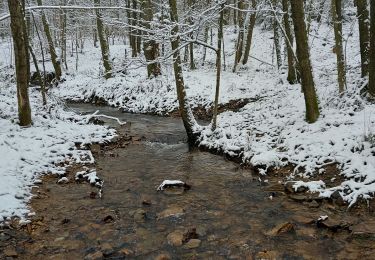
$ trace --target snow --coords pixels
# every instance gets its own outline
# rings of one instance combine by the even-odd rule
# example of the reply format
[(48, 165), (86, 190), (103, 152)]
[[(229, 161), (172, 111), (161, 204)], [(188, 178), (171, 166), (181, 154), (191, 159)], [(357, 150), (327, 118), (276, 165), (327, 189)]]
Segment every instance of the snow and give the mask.
[[(90, 164), (94, 162), (91, 152), (85, 149), (86, 144), (108, 142), (116, 135), (114, 130), (101, 126), (87, 124), (86, 118), (64, 109), (64, 105), (54, 95), (49, 95), (47, 108), (43, 108), (40, 94), (36, 89), (30, 88), (30, 99), (32, 107), (32, 113), (33, 125), (28, 128), (21, 128), (17, 123), (18, 118), (16, 98), (16, 86), (10, 79), (0, 85), (0, 206), (0, 221), (13, 216), (25, 217), (30, 210), (27, 204), (31, 197), (31, 189), (36, 183), (40, 183), (40, 177), (44, 174), (55, 174), (60, 176), (64, 175), (66, 167), (75, 162), (85, 164)], [(1, 78), (6, 78), (4, 70), (1, 70)], [(80, 148), (75, 147), (80, 143)], [(64, 180), (64, 177), (59, 179)]]
[[(266, 62), (251, 59), (248, 65), (239, 67), (237, 73), (232, 73), (231, 68), (234, 57), (233, 53), (236, 36), (231, 26), (225, 29), (226, 69), (222, 74), (222, 84), (220, 92), (220, 105), (235, 99), (251, 98), (253, 100), (237, 112), (227, 111), (219, 115), (217, 128), (212, 132), (211, 125), (197, 129), (201, 131), (199, 145), (220, 151), (231, 156), (242, 158), (244, 163), (248, 163), (258, 167), (261, 174), (267, 174), (269, 169), (282, 167), (291, 164), (295, 166), (288, 179), (304, 180), (307, 186), (324, 197), (328, 197), (336, 190), (340, 191), (347, 202), (354, 203), (359, 198), (369, 199), (375, 193), (375, 147), (374, 143), (375, 123), (375, 105), (361, 96), (360, 90), (365, 81), (360, 78), (360, 61), (357, 26), (348, 23), (344, 23), (344, 39), (347, 39), (347, 90), (341, 98), (338, 93), (336, 62), (336, 57), (332, 50), (334, 43), (333, 30), (325, 24), (319, 26), (313, 23), (314, 36), (310, 36), (311, 55), (321, 115), (317, 123), (309, 124), (304, 120), (305, 114), (304, 98), (299, 85), (290, 85), (286, 80), (287, 72), (284, 66), (279, 71), (267, 63), (273, 63), (272, 58), (273, 43), (271, 32), (255, 28), (251, 54)], [(163, 64), (161, 77), (149, 80), (143, 67), (135, 66), (136, 61), (129, 58), (121, 59), (125, 46), (121, 45), (111, 45), (111, 54), (116, 58), (115, 64), (126, 64), (127, 72), (108, 80), (100, 79), (100, 68), (84, 61), (100, 59), (100, 52), (96, 49), (88, 49), (81, 59), (77, 75), (68, 76), (66, 82), (59, 88), (54, 89), (53, 93), (65, 99), (90, 102), (95, 96), (104, 100), (109, 104), (129, 112), (167, 114), (178, 108), (173, 72), (169, 64)], [(215, 54), (208, 50), (206, 66), (202, 67), (199, 63), (202, 53), (197, 46), (196, 57), (197, 69), (192, 71), (185, 69), (184, 76), (188, 101), (192, 107), (200, 106), (207, 109), (211, 107), (214, 95), (216, 73), (214, 68)], [(327, 183), (323, 185), (314, 186), (309, 179), (324, 174), (326, 166), (335, 163), (346, 180), (337, 186)]]
[[(267, 174), (270, 169), (291, 165), (295, 167), (287, 179), (294, 180), (324, 197), (329, 197), (336, 189), (351, 206), (360, 198), (369, 199), (375, 195), (375, 105), (361, 96), (360, 90), (367, 80), (360, 77), (360, 58), (358, 40), (358, 26), (345, 21), (343, 31), (346, 49), (347, 73), (347, 90), (342, 97), (338, 93), (336, 57), (332, 50), (334, 46), (333, 30), (326, 24), (311, 24), (313, 31), (310, 36), (311, 56), (321, 115), (317, 123), (309, 124), (305, 121), (305, 107), (300, 85), (289, 85), (286, 80), (287, 72), (285, 66), (278, 71), (273, 60), (273, 47), (272, 32), (255, 27), (251, 54), (260, 60), (251, 59), (248, 65), (238, 67), (238, 73), (231, 73), (234, 57), (234, 45), (237, 37), (232, 26), (225, 29), (226, 70), (222, 72), (222, 85), (220, 91), (220, 105), (235, 99), (251, 98), (251, 102), (237, 112), (227, 111), (218, 115), (218, 125), (213, 132), (210, 125), (197, 129), (201, 130), (199, 145), (220, 151), (227, 155), (241, 157), (243, 162), (259, 167), (260, 174)], [(15, 123), (15, 94), (8, 87), (0, 91), (1, 162), (7, 174), (2, 177), (2, 183), (10, 183), (0, 191), (0, 205), (11, 203), (11, 207), (1, 211), (0, 215), (23, 214), (26, 210), (25, 203), (30, 195), (28, 185), (37, 179), (37, 172), (61, 173), (65, 171), (53, 163), (66, 161), (67, 156), (81, 162), (93, 161), (92, 154), (74, 148), (74, 141), (86, 143), (108, 140), (114, 133), (105, 128), (85, 124), (87, 119), (62, 110), (59, 104), (52, 109), (52, 116), (35, 106), (39, 97), (32, 91), (34, 122), (33, 128), (21, 129)], [(148, 80), (143, 61), (124, 56), (130, 52), (129, 47), (118, 42), (110, 47), (116, 77), (107, 80), (103, 79), (100, 49), (88, 46), (79, 57), (77, 72), (74, 67), (75, 59), (68, 57), (69, 73), (64, 75), (66, 81), (51, 90), (50, 95), (69, 100), (90, 102), (96, 98), (106, 101), (110, 105), (129, 112), (144, 113), (168, 114), (178, 108), (172, 65), (167, 62), (162, 64), (162, 76)], [(215, 54), (208, 49), (205, 67), (201, 66), (202, 48), (196, 47), (196, 70), (183, 69), (188, 103), (193, 107), (211, 108), (214, 96), (215, 86)], [(326, 165), (336, 164), (345, 180), (336, 186), (316, 179), (324, 179)], [(27, 199), (15, 199), (16, 194)]]
[(164, 187), (170, 185), (182, 185), (186, 184), (182, 181), (178, 180), (165, 180), (158, 186), (157, 190), (160, 191), (164, 190)]

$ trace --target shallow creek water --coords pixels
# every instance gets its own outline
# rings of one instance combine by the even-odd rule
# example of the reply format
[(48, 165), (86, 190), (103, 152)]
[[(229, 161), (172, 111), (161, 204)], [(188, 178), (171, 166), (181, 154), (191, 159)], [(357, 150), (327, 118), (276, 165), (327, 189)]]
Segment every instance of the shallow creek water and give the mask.
[[(341, 222), (345, 221), (358, 225), (364, 219), (373, 221), (373, 215), (353, 214), (329, 205), (313, 206), (292, 200), (283, 194), (282, 184), (261, 184), (255, 174), (220, 156), (197, 150), (190, 150), (185, 141), (184, 130), (180, 119), (143, 115), (126, 114), (112, 108), (78, 104), (72, 104), (71, 108), (82, 113), (92, 113), (98, 109), (103, 113), (132, 123), (118, 130), (125, 135), (136, 136), (124, 146), (95, 154), (97, 174), (104, 180), (103, 198), (90, 198), (90, 193), (97, 190), (86, 183), (78, 184), (73, 182), (63, 185), (56, 184), (56, 180), (50, 177), (45, 179), (31, 205), (36, 214), (32, 223), (22, 234), (16, 232), (11, 239), (0, 241), (5, 246), (15, 248), (20, 259), (96, 259), (170, 259), (227, 259), (373, 259), (375, 251), (375, 241), (371, 238), (355, 238), (345, 229), (334, 232), (326, 228), (319, 228), (312, 222), (324, 214)], [(164, 179), (179, 179), (191, 185), (191, 189), (185, 191), (176, 189), (159, 192), (155, 190)], [(186, 234), (180, 246), (178, 234)], [(116, 126), (115, 122), (105, 120), (109, 125)], [(74, 179), (74, 169), (68, 178)], [(200, 239), (189, 242), (189, 238)], [(276, 195), (271, 199), (270, 194)]]

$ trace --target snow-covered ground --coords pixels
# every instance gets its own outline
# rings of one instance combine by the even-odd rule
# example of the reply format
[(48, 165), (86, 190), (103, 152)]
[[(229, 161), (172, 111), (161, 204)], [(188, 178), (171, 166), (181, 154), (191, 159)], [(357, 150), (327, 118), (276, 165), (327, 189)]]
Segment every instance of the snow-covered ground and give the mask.
[[(86, 164), (92, 164), (94, 160), (90, 151), (76, 148), (76, 144), (80, 143), (83, 145), (95, 142), (105, 142), (110, 140), (116, 135), (114, 130), (108, 128), (87, 123), (89, 117), (80, 116), (64, 109), (64, 104), (50, 95), (47, 107), (43, 107), (40, 92), (34, 89), (30, 89), (30, 98), (32, 106), (32, 112), (33, 126), (28, 128), (21, 128), (17, 123), (18, 119), (16, 95), (16, 85), (9, 80), (0, 82), (0, 200), (0, 222), (12, 216), (24, 217), (30, 212), (27, 203), (31, 196), (31, 188), (40, 181), (41, 175), (46, 173), (59, 175), (64, 174), (66, 167), (74, 162)], [(6, 79), (4, 71), (0, 71), (1, 78)]]
[[(217, 128), (213, 133), (210, 127), (204, 128), (200, 141), (200, 145), (216, 149), (233, 156), (241, 156), (243, 160), (256, 166), (262, 166), (261, 173), (266, 174), (269, 167), (280, 167), (290, 163), (296, 166), (290, 177), (301, 179), (308, 182), (310, 176), (324, 174), (324, 167), (335, 162), (347, 180), (337, 187), (327, 184), (315, 189), (323, 196), (328, 196), (338, 189), (348, 202), (355, 202), (358, 197), (369, 198), (375, 193), (375, 146), (374, 142), (375, 126), (375, 106), (360, 96), (360, 88), (363, 83), (360, 77), (360, 60), (357, 26), (349, 23), (344, 25), (344, 32), (347, 66), (347, 91), (342, 98), (338, 94), (336, 57), (333, 51), (334, 43), (333, 30), (325, 24), (318, 27), (314, 24), (311, 28), (318, 28), (310, 34), (311, 56), (321, 112), (321, 116), (316, 124), (307, 124), (304, 120), (305, 104), (299, 85), (289, 85), (286, 79), (286, 67), (278, 70), (267, 63), (275, 63), (272, 57), (273, 43), (272, 34), (259, 28), (255, 29), (251, 54), (266, 63), (251, 58), (248, 65), (240, 67), (237, 73), (232, 73), (233, 53), (236, 36), (232, 27), (226, 28), (225, 36), (226, 56), (226, 70), (222, 75), (222, 84), (219, 102), (223, 104), (233, 99), (246, 98), (260, 98), (257, 102), (250, 103), (238, 112), (225, 112), (219, 115)], [(88, 49), (79, 61), (78, 71), (67, 77), (67, 81), (52, 92), (65, 99), (88, 101), (94, 96), (104, 99), (111, 105), (120, 107), (127, 111), (140, 113), (153, 112), (164, 114), (177, 109), (177, 105), (173, 73), (170, 66), (163, 66), (163, 76), (147, 81), (145, 67), (137, 67), (136, 62), (128, 58), (126, 62), (122, 61), (127, 47), (120, 45), (113, 45), (110, 50), (117, 64), (117, 68), (121, 68), (120, 64), (130, 64), (126, 75), (121, 74), (110, 80), (100, 79), (100, 53), (98, 49)], [(186, 70), (184, 74), (190, 103), (194, 107), (199, 105), (208, 108), (212, 105), (215, 83), (214, 54), (209, 51), (205, 67), (200, 64), (202, 53), (197, 46), (196, 51), (197, 70), (192, 71)]]
[[(336, 57), (332, 50), (334, 45), (333, 30), (324, 24), (310, 35), (311, 54), (321, 113), (319, 120), (313, 124), (307, 124), (304, 120), (304, 100), (299, 85), (289, 85), (286, 80), (286, 68), (277, 69), (267, 63), (275, 64), (272, 57), (273, 43), (272, 34), (259, 28), (255, 29), (251, 54), (265, 63), (251, 58), (248, 65), (240, 67), (236, 73), (232, 73), (234, 44), (237, 37), (230, 26), (225, 31), (226, 69), (222, 75), (222, 84), (219, 102), (223, 104), (233, 99), (248, 98), (259, 98), (257, 102), (250, 103), (237, 112), (225, 112), (219, 115), (217, 128), (213, 133), (210, 127), (204, 127), (200, 139), (200, 145), (220, 150), (229, 155), (242, 157), (244, 161), (261, 167), (261, 173), (265, 175), (270, 167), (281, 167), (290, 163), (295, 165), (295, 171), (289, 176), (307, 182), (298, 184), (309, 186), (309, 177), (316, 176), (310, 186), (324, 197), (338, 189), (348, 202), (353, 203), (360, 197), (367, 198), (372, 197), (375, 191), (375, 105), (370, 103), (360, 96), (360, 61), (357, 25), (352, 31), (352, 24), (344, 24), (344, 35), (346, 50), (348, 91), (342, 97), (338, 96)], [(88, 101), (95, 97), (101, 98), (110, 104), (128, 111), (140, 113), (153, 112), (165, 114), (178, 108), (172, 67), (166, 63), (162, 67), (163, 76), (150, 80), (146, 79), (146, 69), (137, 61), (125, 56), (125, 48), (130, 53), (128, 46), (118, 44), (110, 46), (111, 56), (114, 60), (115, 70), (127, 68), (125, 73), (117, 73), (115, 78), (104, 80), (101, 75), (100, 49), (92, 47), (92, 43), (87, 42), (84, 53), (79, 55), (77, 71), (75, 57), (69, 57), (69, 69), (65, 74), (66, 81), (50, 91), (50, 95), (77, 101)], [(14, 168), (10, 176), (15, 176), (15, 172), (20, 172), (17, 187), (26, 186), (26, 197), (29, 197), (29, 187), (36, 172), (59, 171), (58, 167), (51, 170), (52, 162), (65, 160), (67, 153), (72, 153), (76, 157), (80, 156), (77, 150), (69, 151), (75, 143), (57, 142), (57, 148), (52, 148), (47, 145), (49, 138), (46, 133), (49, 128), (51, 132), (51, 140), (70, 140), (90, 142), (103, 140), (103, 136), (114, 134), (106, 129), (96, 126), (66, 122), (65, 118), (77, 117), (56, 108), (58, 116), (43, 118), (44, 112), (40, 107), (33, 106), (35, 127), (40, 127), (43, 131), (32, 129), (21, 129), (8, 118), (15, 118), (16, 112), (9, 108), (15, 106), (14, 95), (7, 90), (0, 90), (2, 97), (13, 105), (3, 105), (0, 124), (2, 142), (17, 144), (17, 150), (25, 146), (25, 151), (14, 152), (17, 159), (12, 165), (20, 165), (24, 168)], [(211, 106), (214, 95), (215, 80), (214, 55), (209, 50), (205, 67), (200, 64), (202, 53), (200, 47), (196, 47), (195, 55), (198, 68), (193, 71), (185, 70), (184, 74), (190, 104), (194, 107), (199, 105), (207, 108)], [(322, 184), (318, 177), (324, 173), (324, 166), (336, 162), (346, 180), (335, 188), (329, 183)], [(24, 200), (14, 200), (15, 193), (7, 187), (9, 200), (21, 203), (16, 208), (7, 209), (1, 214), (22, 213), (26, 211)], [(32, 158), (20, 159), (27, 155), (27, 147), (42, 146), (38, 163), (29, 164), (37, 154), (32, 152)], [(12, 145), (2, 144), (8, 149), (0, 159), (9, 158)], [(32, 93), (32, 103), (36, 105), (37, 93)], [(27, 138), (28, 142), (22, 142), (21, 138)], [(14, 129), (12, 139), (10, 129)], [(59, 156), (51, 150), (59, 152)], [(18, 188), (17, 192), (24, 191)]]

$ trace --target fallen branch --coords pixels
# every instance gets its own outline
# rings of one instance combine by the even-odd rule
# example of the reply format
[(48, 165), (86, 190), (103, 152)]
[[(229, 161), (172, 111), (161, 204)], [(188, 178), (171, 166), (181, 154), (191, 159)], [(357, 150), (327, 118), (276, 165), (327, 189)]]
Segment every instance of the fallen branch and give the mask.
[(87, 121), (91, 119), (91, 118), (98, 117), (103, 117), (109, 119), (111, 119), (117, 121), (119, 125), (123, 125), (127, 124), (127, 122), (123, 122), (118, 119), (120, 118), (105, 115), (103, 114), (96, 114), (100, 112), (99, 111), (98, 109), (96, 112), (91, 115), (85, 116), (87, 117)]

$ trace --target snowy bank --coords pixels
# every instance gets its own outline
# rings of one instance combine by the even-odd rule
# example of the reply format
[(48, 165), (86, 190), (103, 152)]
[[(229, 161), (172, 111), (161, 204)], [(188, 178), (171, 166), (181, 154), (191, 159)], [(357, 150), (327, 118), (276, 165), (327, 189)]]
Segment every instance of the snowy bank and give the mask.
[[(234, 59), (233, 51), (236, 37), (232, 27), (226, 28), (225, 39), (227, 68), (222, 75), (222, 84), (219, 103), (224, 104), (230, 100), (246, 98), (258, 99), (258, 101), (248, 104), (237, 112), (224, 112), (219, 115), (217, 128), (213, 133), (209, 126), (203, 129), (200, 141), (201, 146), (220, 151), (231, 156), (239, 156), (246, 163), (259, 167), (261, 173), (266, 174), (268, 169), (281, 167), (290, 164), (295, 165), (295, 169), (288, 178), (293, 179), (300, 179), (308, 183), (310, 178), (319, 179), (328, 164), (337, 164), (346, 181), (334, 187), (327, 183), (313, 190), (328, 198), (336, 190), (340, 191), (346, 201), (353, 203), (360, 197), (367, 199), (373, 196), (375, 189), (375, 105), (360, 95), (360, 89), (363, 84), (360, 74), (360, 60), (358, 40), (358, 29), (349, 24), (344, 25), (344, 39), (346, 39), (347, 81), (348, 90), (341, 98), (338, 93), (336, 62), (336, 55), (332, 51), (334, 44), (333, 30), (325, 24), (319, 25), (312, 23), (313, 34), (310, 38), (311, 56), (321, 115), (316, 123), (308, 124), (304, 121), (305, 107), (300, 85), (289, 85), (286, 80), (286, 68), (282, 67), (280, 71), (269, 65), (272, 61), (273, 49), (272, 33), (255, 27), (251, 53), (259, 59), (252, 59), (248, 65), (240, 67), (237, 73), (231, 73), (231, 66)], [(110, 104), (130, 112), (166, 114), (177, 109), (177, 105), (173, 73), (169, 64), (163, 64), (163, 76), (148, 81), (144, 67), (128, 66), (127, 72), (107, 81), (100, 78), (100, 51), (92, 47), (80, 58), (79, 70), (67, 76), (67, 81), (52, 92), (65, 99), (90, 102), (96, 97)], [(197, 64), (198, 69), (192, 71), (185, 69), (184, 74), (189, 101), (192, 107), (201, 106), (208, 109), (212, 104), (215, 86), (215, 54), (208, 52), (206, 67)], [(124, 64), (137, 64), (129, 57), (120, 58), (128, 46), (112, 45), (111, 54), (115, 59), (115, 66), (119, 68)], [(203, 56), (198, 46), (195, 53), (197, 62)], [(97, 62), (87, 62), (95, 59)]]
[[(49, 95), (47, 108), (43, 108), (40, 93), (34, 89), (30, 88), (30, 100), (32, 107), (32, 115), (33, 125), (28, 128), (21, 128), (17, 123), (18, 119), (16, 95), (16, 88), (14, 84), (0, 85), (0, 203), (0, 222), (4, 219), (14, 216), (24, 217), (29, 211), (27, 204), (31, 196), (31, 189), (43, 174), (64, 174), (66, 167), (73, 163), (91, 164), (95, 161), (90, 151), (83, 148), (85, 144), (110, 141), (115, 135), (115, 131), (106, 127), (89, 124), (87, 118), (65, 110), (63, 104), (53, 97)], [(81, 144), (82, 149), (77, 148), (77, 144)]]

